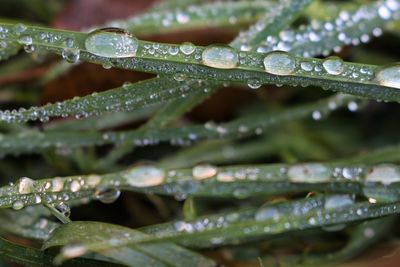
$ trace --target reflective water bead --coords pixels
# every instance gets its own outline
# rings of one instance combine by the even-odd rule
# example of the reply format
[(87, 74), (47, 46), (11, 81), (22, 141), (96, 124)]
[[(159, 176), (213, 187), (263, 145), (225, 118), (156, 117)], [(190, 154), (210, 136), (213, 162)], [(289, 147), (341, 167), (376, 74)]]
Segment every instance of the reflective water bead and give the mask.
[(126, 31), (122, 29), (116, 28), (104, 28), (93, 31), (89, 34), (85, 41), (85, 46), (88, 52), (101, 57), (117, 58), (134, 57), (136, 54), (139, 44), (139, 40), (133, 35)]
[(395, 182), (400, 182), (400, 171), (398, 167), (394, 165), (387, 164), (383, 164), (383, 165), (373, 167), (367, 174), (365, 180), (367, 182), (377, 182), (381, 183), (385, 185), (388, 185)]
[(96, 197), (99, 201), (103, 203), (108, 204), (115, 202), (119, 197), (121, 193), (119, 190), (112, 188), (103, 188), (105, 189), (100, 189), (95, 193)]
[(195, 45), (189, 42), (185, 42), (180, 45), (179, 49), (183, 54), (188, 55), (192, 54), (195, 50)]
[(32, 192), (34, 188), (35, 181), (27, 177), (23, 177), (17, 182), (18, 188), (18, 192), (21, 194), (27, 194), (32, 193)]
[(234, 68), (238, 65), (239, 59), (238, 55), (234, 49), (228, 46), (227, 46), (212, 45), (206, 48), (205, 48), (202, 54), (202, 63), (207, 66), (215, 68), (224, 69), (230, 69)]
[(315, 183), (326, 182), (330, 180), (331, 174), (331, 170), (327, 167), (321, 164), (315, 163), (312, 163), (308, 164), (303, 164), (295, 165), (289, 168), (288, 173), (288, 177), (291, 182), (310, 183)]
[(12, 207), (14, 210), (19, 210), (23, 208), (24, 207), (24, 203), (22, 201), (16, 200), (18, 201), (13, 202)]
[(399, 89), (400, 89), (400, 64), (395, 64), (397, 65), (394, 65), (382, 68), (376, 73), (375, 80), (380, 84), (384, 86), (393, 87)]
[(55, 204), (54, 207), (56, 210), (66, 217), (69, 217), (71, 213), (71, 209), (70, 208), (66, 203), (62, 202), (59, 202)]
[(266, 220), (271, 219), (275, 220), (275, 221), (279, 219), (280, 215), (280, 213), (277, 208), (271, 207), (262, 207), (256, 212), (255, 216), (255, 220), (258, 221)]
[(80, 56), (80, 50), (75, 48), (64, 48), (61, 54), (64, 59), (68, 62), (71, 63), (75, 63), (79, 60)]
[(87, 252), (87, 248), (82, 244), (78, 243), (74, 243), (72, 244), (68, 244), (62, 247), (60, 251), (61, 255), (65, 258), (72, 258), (79, 257), (86, 253)]
[(250, 79), (247, 84), (249, 88), (253, 89), (257, 89), (261, 87), (262, 84), (261, 84), (260, 80), (256, 79)]
[(204, 165), (199, 165), (194, 167), (192, 170), (192, 175), (194, 179), (199, 180), (207, 179), (212, 177), (216, 175), (217, 173), (217, 168), (214, 166), (207, 164), (202, 164)]
[(32, 41), (32, 37), (29, 35), (23, 35), (19, 37), (18, 42), (19, 44), (24, 45), (31, 45), (33, 40)]
[(322, 64), (327, 73), (331, 74), (332, 75), (337, 75), (341, 74), (344, 70), (344, 64), (342, 59), (338, 57), (334, 56), (324, 59), (323, 64)]
[(76, 180), (73, 180), (70, 184), (70, 190), (73, 192), (78, 192), (81, 188), (80, 182)]
[(164, 170), (157, 168), (153, 166), (138, 166), (140, 167), (135, 167), (125, 172), (123, 176), (126, 180), (129, 185), (136, 187), (144, 187), (155, 186), (159, 185), (163, 182), (165, 178), (165, 174)]
[(325, 198), (325, 202), (324, 207), (326, 209), (337, 209), (354, 204), (354, 200), (348, 195), (330, 195)]
[(264, 59), (264, 63), (265, 71), (272, 74), (279, 75), (288, 75), (292, 74), (295, 70), (296, 67), (295, 60), (291, 55), (285, 52), (277, 51), (267, 54), (267, 55)]

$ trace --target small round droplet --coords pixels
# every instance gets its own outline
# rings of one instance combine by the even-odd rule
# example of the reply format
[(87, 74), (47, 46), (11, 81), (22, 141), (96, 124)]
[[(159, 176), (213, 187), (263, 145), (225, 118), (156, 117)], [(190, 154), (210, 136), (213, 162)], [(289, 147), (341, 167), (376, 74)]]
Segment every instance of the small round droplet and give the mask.
[(180, 45), (179, 49), (183, 54), (188, 55), (192, 54), (195, 50), (196, 49), (195, 45), (189, 42), (185, 42)]
[(337, 75), (341, 74), (344, 70), (344, 64), (342, 59), (338, 57), (334, 56), (324, 59), (323, 64), (322, 64), (327, 73), (331, 74), (332, 75)]
[(238, 55), (234, 49), (228, 46), (227, 46), (212, 45), (206, 48), (205, 48), (202, 54), (202, 63), (207, 66), (215, 68), (224, 69), (230, 69), (234, 68), (238, 65), (239, 59)]
[(165, 178), (165, 171), (154, 166), (138, 166), (140, 167), (135, 167), (125, 172), (123, 176), (126, 180), (129, 185), (136, 187), (147, 187), (160, 185), (164, 180)]
[(18, 192), (21, 194), (27, 194), (32, 193), (32, 192), (34, 188), (35, 181), (27, 177), (23, 177), (17, 182), (18, 188)]
[(20, 210), (24, 207), (24, 203), (23, 202), (18, 200), (18, 201), (13, 202), (12, 207), (14, 210)]
[(262, 84), (261, 84), (260, 80), (256, 79), (250, 79), (247, 84), (249, 88), (253, 89), (257, 89), (261, 87)]
[(138, 39), (133, 35), (126, 31), (122, 29), (116, 28), (104, 28), (93, 31), (89, 34), (85, 41), (85, 46), (87, 51), (95, 55), (103, 57), (116, 58), (135, 57), (139, 44)]
[(61, 178), (57, 177), (53, 179), (52, 179), (51, 183), (51, 187), (53, 192), (58, 192), (62, 191), (62, 190), (64, 186), (64, 180)]
[(59, 203), (55, 203), (54, 207), (55, 209), (66, 217), (69, 217), (71, 213), (71, 209), (70, 208), (66, 203), (62, 202), (57, 202)]
[(75, 63), (79, 60), (80, 56), (80, 50), (75, 48), (64, 48), (62, 51), (62, 56), (67, 62), (71, 63)]
[(107, 188), (103, 189), (97, 190), (95, 194), (97, 199), (101, 202), (107, 204), (109, 204), (115, 202), (119, 197), (121, 193), (120, 191), (113, 188)]
[(400, 89), (400, 64), (397, 64), (392, 66), (381, 68), (376, 74), (375, 80), (381, 85), (395, 88)]
[(193, 168), (192, 173), (194, 179), (199, 180), (207, 179), (212, 177), (216, 175), (217, 173), (217, 169), (216, 167), (211, 165), (206, 164), (204, 165), (199, 165)]
[(18, 42), (19, 44), (24, 45), (31, 45), (33, 41), (31, 36), (29, 35), (23, 35), (19, 37)]

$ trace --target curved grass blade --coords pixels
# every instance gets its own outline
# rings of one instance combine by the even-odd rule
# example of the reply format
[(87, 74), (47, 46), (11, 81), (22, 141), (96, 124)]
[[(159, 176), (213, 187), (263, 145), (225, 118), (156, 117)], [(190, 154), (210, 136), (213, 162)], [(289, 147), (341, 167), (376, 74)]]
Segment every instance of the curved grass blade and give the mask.
[(190, 86), (180, 87), (175, 87), (176, 83), (171, 79), (166, 79), (154, 78), (133, 84), (128, 84), (114, 89), (99, 93), (94, 93), (90, 95), (82, 97), (76, 97), (72, 99), (52, 104), (48, 104), (42, 107), (32, 107), (28, 109), (24, 109), (9, 111), (0, 111), (0, 120), (7, 122), (26, 122), (30, 120), (40, 120), (44, 122), (48, 121), (50, 117), (66, 117), (73, 114), (77, 118), (85, 118), (89, 116), (99, 115), (106, 112), (113, 111), (129, 111), (145, 107), (180, 97), (192, 89)]
[[(149, 235), (142, 237), (133, 236), (122, 238), (117, 241), (105, 240), (102, 242), (93, 242), (84, 246), (85, 249), (98, 251), (104, 249), (123, 247), (129, 244), (144, 244), (158, 242), (169, 242), (167, 241), (182, 243), (186, 241), (192, 243), (196, 240), (200, 241), (209, 238), (211, 245), (213, 240), (215, 246), (223, 244), (225, 239), (235, 240), (243, 238), (251, 238), (274, 235), (299, 230), (313, 229), (324, 226), (330, 226), (338, 224), (355, 222), (370, 219), (396, 214), (400, 213), (400, 205), (398, 202), (385, 204), (372, 204), (363, 202), (340, 208), (329, 209), (319, 208), (302, 211), (300, 202), (293, 201), (285, 207), (287, 208), (297, 204), (300, 209), (295, 215), (292, 211), (288, 214), (280, 213), (279, 206), (275, 211), (265, 210), (269, 207), (262, 208), (260, 212), (266, 212), (264, 214), (257, 216), (251, 220), (228, 222), (222, 217), (219, 223), (212, 223), (205, 218), (189, 221), (181, 221), (164, 231), (158, 231), (153, 235)], [(55, 231), (50, 239), (49, 243), (45, 243), (44, 246), (46, 248), (52, 245), (51, 240), (60, 238), (64, 236), (63, 232), (72, 232), (85, 230), (89, 231), (88, 222), (74, 222), (62, 226)]]
[[(53, 235), (45, 243), (44, 248), (68, 245), (63, 248), (61, 253), (58, 258), (60, 260), (71, 258), (70, 251), (79, 251), (78, 255), (73, 255), (73, 257), (80, 256), (87, 252), (96, 252), (113, 259), (128, 266), (137, 266), (141, 265), (146, 266), (180, 266), (184, 267), (189, 266), (217, 266), (211, 259), (208, 259), (201, 255), (171, 243), (164, 243), (126, 246), (116, 249), (111, 249), (104, 248), (101, 250), (85, 250), (86, 245), (95, 242), (103, 243), (113, 239), (117, 244), (120, 239), (124, 239), (128, 237), (139, 238), (145, 238), (149, 235), (147, 235), (135, 230), (117, 225), (95, 222), (80, 222), (81, 228), (65, 228)], [(71, 242), (77, 243), (69, 247), (68, 246)]]
[(353, 96), (347, 96), (338, 94), (332, 97), (309, 104), (302, 105), (280, 112), (270, 114), (245, 117), (234, 120), (230, 122), (221, 124), (209, 123), (186, 127), (158, 129), (149, 129), (145, 131), (139, 131), (135, 130), (131, 131), (113, 132), (98, 133), (92, 132), (77, 132), (69, 131), (68, 133), (56, 132), (41, 133), (37, 132), (29, 132), (16, 135), (4, 135), (0, 136), (0, 154), (6, 155), (12, 153), (16, 154), (30, 152), (35, 152), (52, 147), (62, 147), (66, 146), (71, 147), (101, 145), (109, 144), (124, 143), (130, 142), (138, 146), (153, 145), (166, 141), (170, 141), (173, 145), (183, 145), (205, 139), (216, 139), (234, 137), (236, 138), (257, 135), (261, 134), (272, 126), (294, 120), (309, 117), (317, 111), (321, 116), (325, 116), (334, 110), (344, 105), (353, 100)]
[(306, 193), (312, 191), (343, 194), (353, 194), (367, 198), (373, 203), (400, 201), (400, 168), (396, 165), (366, 165), (360, 164), (352, 165), (309, 163), (305, 164), (286, 165), (282, 164), (219, 167), (207, 165), (200, 165), (190, 169), (163, 169), (152, 166), (143, 166), (133, 167), (120, 172), (101, 175), (74, 176), (61, 178), (45, 179), (34, 181), (28, 178), (22, 178), (14, 185), (5, 186), (0, 188), (0, 208), (7, 208), (11, 207), (17, 210), (30, 205), (57, 205), (62, 201), (102, 199), (107, 196), (107, 190), (125, 190), (137, 192), (174, 196), (181, 199), (187, 197), (226, 197), (242, 199), (254, 196), (273, 196), (291, 193)]
[(276, 5), (271, 1), (236, 1), (234, 2), (195, 3), (188, 6), (177, 7), (171, 6), (160, 9), (150, 11), (143, 14), (122, 20), (115, 20), (105, 24), (106, 27), (116, 27), (126, 29), (138, 35), (146, 35), (193, 29), (209, 27), (230, 27), (243, 24), (252, 23), (265, 13), (271, 6)]
[[(0, 258), (1, 258), (7, 261), (12, 262), (26, 266), (54, 266), (53, 261), (54, 255), (33, 248), (25, 247), (12, 243), (0, 237), (0, 244), (1, 248), (0, 253)], [(62, 266), (82, 266), (82, 265), (90, 267), (91, 266), (95, 267), (100, 266), (122, 266), (111, 262), (105, 262), (96, 260), (88, 259), (74, 259)]]

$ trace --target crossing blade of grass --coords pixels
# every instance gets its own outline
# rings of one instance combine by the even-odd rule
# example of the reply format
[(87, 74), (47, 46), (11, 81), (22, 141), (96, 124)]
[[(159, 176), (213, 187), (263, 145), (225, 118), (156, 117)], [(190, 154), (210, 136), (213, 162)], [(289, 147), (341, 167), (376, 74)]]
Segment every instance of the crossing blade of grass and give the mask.
[(221, 124), (209, 123), (185, 127), (157, 129), (148, 129), (145, 131), (137, 130), (114, 132), (87, 132), (69, 131), (68, 133), (58, 132), (28, 132), (17, 135), (2, 135), (0, 139), (0, 154), (6, 155), (12, 153), (16, 154), (21, 153), (30, 153), (53, 147), (67, 147), (89, 146), (125, 143), (129, 142), (139, 146), (155, 145), (167, 141), (175, 145), (183, 145), (205, 139), (237, 138), (258, 135), (270, 129), (270, 127), (290, 121), (311, 117), (314, 112), (318, 112), (321, 116), (325, 116), (334, 110), (345, 105), (354, 99), (354, 97), (339, 94), (332, 97), (309, 104), (302, 105), (280, 112), (268, 114), (261, 114), (239, 118), (230, 122)]
[[(147, 266), (180, 266), (184, 267), (189, 266), (217, 266), (213, 261), (192, 251), (171, 243), (160, 243), (156, 244), (135, 245), (134, 244), (116, 249), (92, 250), (113, 259), (128, 266), (136, 266), (140, 265)], [(85, 222), (83, 231), (63, 231), (54, 238), (51, 236), (45, 245), (45, 249), (54, 246), (61, 246), (68, 244), (73, 240), (78, 243), (69, 247), (64, 246), (61, 253), (57, 259), (60, 261), (73, 257), (80, 256), (90, 251), (85, 249), (85, 245), (93, 242), (97, 242), (101, 243), (106, 242), (113, 238), (117, 243), (121, 239), (129, 237), (136, 238), (146, 238), (148, 235), (132, 229), (116, 225), (97, 222)], [(73, 255), (68, 251), (79, 251), (78, 255)]]

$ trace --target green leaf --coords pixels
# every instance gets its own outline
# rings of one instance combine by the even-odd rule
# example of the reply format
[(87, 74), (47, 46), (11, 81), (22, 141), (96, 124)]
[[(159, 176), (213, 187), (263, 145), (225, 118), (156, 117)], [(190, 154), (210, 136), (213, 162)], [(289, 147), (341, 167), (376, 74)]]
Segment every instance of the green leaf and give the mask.
[[(101, 243), (110, 242), (115, 244), (119, 243), (121, 239), (132, 238), (146, 238), (148, 235), (132, 229), (116, 225), (97, 222), (72, 222), (60, 227), (53, 232), (51, 236), (44, 244), (43, 248), (46, 249), (55, 246), (64, 246), (58, 259), (67, 259), (73, 257), (80, 256), (89, 251), (99, 253), (129, 266), (180, 266), (217, 266), (212, 260), (208, 259), (201, 255), (171, 243), (165, 243), (138, 245), (134, 244), (113, 250), (113, 245), (110, 244), (110, 248), (104, 247), (100, 250), (94, 249), (85, 250), (86, 246), (94, 243)], [(69, 253), (73, 251), (79, 251), (74, 255)]]

